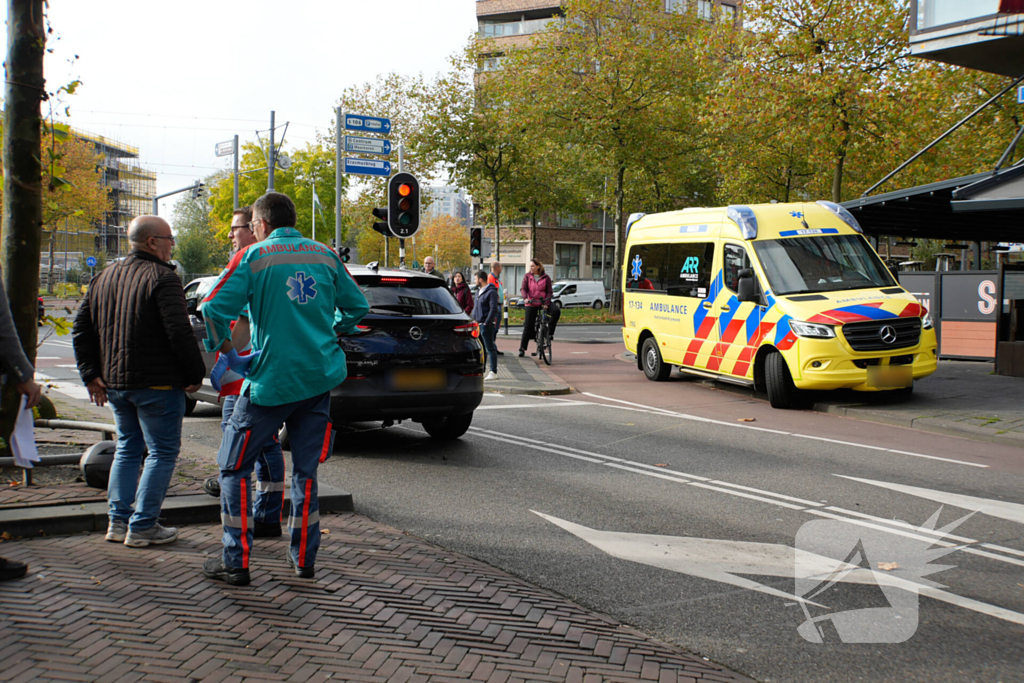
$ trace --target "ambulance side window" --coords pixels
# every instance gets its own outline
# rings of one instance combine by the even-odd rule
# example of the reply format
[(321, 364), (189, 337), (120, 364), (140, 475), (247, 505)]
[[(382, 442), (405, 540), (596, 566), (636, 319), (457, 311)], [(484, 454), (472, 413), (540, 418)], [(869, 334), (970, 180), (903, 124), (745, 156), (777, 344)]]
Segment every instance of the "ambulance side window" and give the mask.
[(751, 268), (751, 264), (745, 249), (739, 245), (731, 244), (725, 244), (723, 250), (723, 278), (725, 287), (734, 292), (738, 291), (739, 272), (744, 269)]
[(714, 244), (710, 242), (687, 242), (635, 245), (631, 248), (625, 265), (627, 274), (626, 289), (630, 291), (647, 291), (675, 296), (706, 299), (709, 292), (714, 251)]

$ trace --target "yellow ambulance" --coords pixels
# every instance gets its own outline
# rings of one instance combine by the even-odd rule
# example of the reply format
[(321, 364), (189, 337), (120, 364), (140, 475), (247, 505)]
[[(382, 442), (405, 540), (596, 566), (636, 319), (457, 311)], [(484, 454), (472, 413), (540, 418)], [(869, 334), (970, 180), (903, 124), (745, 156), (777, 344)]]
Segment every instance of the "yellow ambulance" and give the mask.
[(842, 205), (823, 202), (699, 208), (650, 215), (633, 214), (628, 218), (623, 276), (625, 346), (636, 355), (638, 368), (652, 381), (667, 380), (673, 365), (686, 372), (750, 386), (767, 393), (773, 408), (792, 408), (802, 406), (802, 390), (913, 391), (913, 381), (932, 374), (937, 368), (937, 341), (929, 313), (894, 278), (865, 238), (857, 221)]

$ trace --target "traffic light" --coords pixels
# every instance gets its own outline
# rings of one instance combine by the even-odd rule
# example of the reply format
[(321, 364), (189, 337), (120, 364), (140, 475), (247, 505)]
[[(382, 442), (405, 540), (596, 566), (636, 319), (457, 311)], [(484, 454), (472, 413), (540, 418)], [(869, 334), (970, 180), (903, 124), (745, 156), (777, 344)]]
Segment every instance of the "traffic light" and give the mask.
[(470, 254), (472, 258), (480, 258), (482, 254), (483, 230), (482, 228), (470, 228)]
[(337, 252), (341, 261), (344, 263), (348, 263), (351, 257), (350, 252), (350, 247), (344, 246), (339, 248), (338, 248)]
[(373, 229), (386, 237), (393, 237), (388, 223), (389, 209), (384, 207), (373, 208), (372, 212), (373, 216), (382, 220), (384, 222), (375, 222), (373, 225)]
[(420, 184), (416, 177), (408, 173), (398, 173), (390, 179), (388, 190), (388, 225), (393, 235), (402, 239), (411, 237), (418, 231), (420, 222)]

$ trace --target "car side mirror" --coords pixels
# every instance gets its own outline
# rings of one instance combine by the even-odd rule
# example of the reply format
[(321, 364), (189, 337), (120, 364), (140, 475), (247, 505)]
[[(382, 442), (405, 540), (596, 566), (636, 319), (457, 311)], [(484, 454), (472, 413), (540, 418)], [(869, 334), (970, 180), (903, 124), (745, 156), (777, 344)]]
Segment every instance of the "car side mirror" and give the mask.
[(754, 278), (752, 270), (748, 269), (744, 269), (739, 272), (737, 299), (741, 302), (757, 302), (758, 298), (756, 290), (756, 282)]
[(202, 318), (202, 314), (199, 312), (198, 305), (199, 303), (197, 299), (187, 299), (187, 312), (191, 315)]

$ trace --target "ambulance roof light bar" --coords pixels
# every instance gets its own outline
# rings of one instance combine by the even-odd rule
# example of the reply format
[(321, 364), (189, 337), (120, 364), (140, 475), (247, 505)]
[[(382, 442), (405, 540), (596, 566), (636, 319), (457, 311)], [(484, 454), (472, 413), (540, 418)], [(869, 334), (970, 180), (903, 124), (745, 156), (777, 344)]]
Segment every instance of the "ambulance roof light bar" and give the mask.
[(633, 224), (641, 219), (647, 215), (646, 213), (633, 213), (629, 215), (627, 222), (625, 234), (625, 238), (628, 239), (629, 233), (631, 228)]
[(757, 219), (753, 211), (750, 207), (743, 205), (732, 205), (727, 208), (727, 217), (733, 221), (740, 228), (743, 238), (747, 240), (756, 239), (758, 231), (758, 226)]
[(817, 204), (827, 209), (847, 224), (857, 232), (863, 234), (862, 228), (856, 218), (844, 207), (831, 201), (819, 200)]

